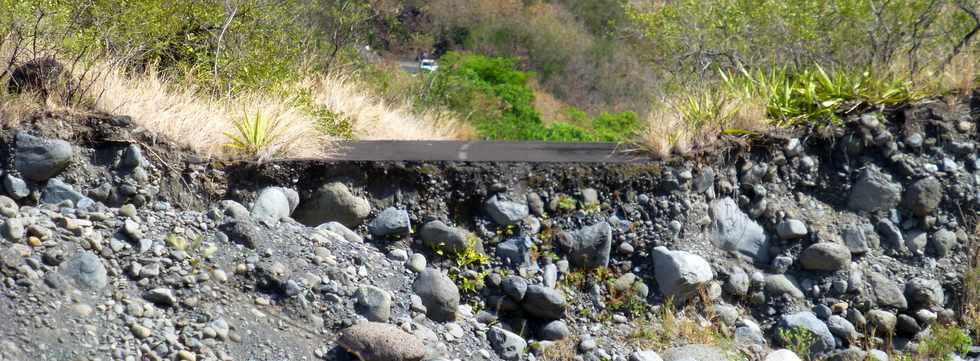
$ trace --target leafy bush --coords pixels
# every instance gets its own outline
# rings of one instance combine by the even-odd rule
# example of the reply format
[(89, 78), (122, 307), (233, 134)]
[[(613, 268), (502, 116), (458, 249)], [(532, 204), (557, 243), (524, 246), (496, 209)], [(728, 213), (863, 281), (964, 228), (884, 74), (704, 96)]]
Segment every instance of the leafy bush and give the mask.
[(780, 328), (778, 331), (778, 336), (783, 345), (796, 354), (805, 357), (805, 355), (809, 355), (811, 347), (816, 340), (816, 336), (810, 331), (801, 327), (788, 328)]
[(891, 105), (916, 99), (922, 96), (914, 87), (911, 82), (893, 74), (875, 74), (869, 71), (861, 72), (851, 72), (843, 70), (829, 72), (818, 65), (792, 74), (785, 69), (766, 72), (759, 71), (753, 74), (743, 69), (740, 73), (721, 73), (728, 91), (738, 96), (766, 98), (769, 116), (777, 126), (790, 126), (822, 121), (839, 124), (841, 120), (838, 113), (844, 105)]
[(592, 126), (597, 140), (609, 142), (619, 142), (631, 140), (636, 136), (638, 131), (642, 128), (642, 124), (636, 114), (632, 112), (624, 112), (620, 113), (603, 113), (592, 120)]
[(953, 353), (966, 354), (972, 345), (972, 340), (967, 333), (955, 326), (939, 324), (932, 324), (930, 336), (921, 342), (918, 349), (919, 355), (926, 357), (931, 360), (952, 360)]
[(513, 59), (485, 56), (466, 53), (451, 52), (442, 57), (440, 70), (421, 80), (425, 87), (419, 91), (416, 104), (422, 107), (444, 107), (461, 114), (467, 114), (476, 127), (481, 138), (499, 140), (535, 140), (575, 142), (580, 141), (625, 141), (642, 127), (634, 112), (605, 113), (589, 121), (586, 113), (574, 108), (566, 110), (579, 122), (591, 125), (591, 130), (578, 125), (560, 122), (545, 124), (540, 114), (533, 106), (535, 94), (528, 82), (534, 74), (514, 69), (517, 65)]

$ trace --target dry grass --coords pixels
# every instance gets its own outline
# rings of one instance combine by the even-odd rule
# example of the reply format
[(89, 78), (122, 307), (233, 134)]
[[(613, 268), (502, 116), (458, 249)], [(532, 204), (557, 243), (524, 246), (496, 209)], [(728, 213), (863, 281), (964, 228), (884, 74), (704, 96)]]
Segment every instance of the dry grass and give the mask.
[[(187, 146), (206, 157), (235, 156), (235, 150), (229, 147), (229, 134), (236, 134), (236, 125), (257, 112), (265, 119), (271, 119), (276, 129), (264, 129), (275, 137), (257, 156), (261, 159), (292, 157), (321, 157), (332, 151), (333, 139), (318, 128), (320, 120), (293, 97), (263, 93), (247, 93), (210, 99), (187, 81), (179, 82), (163, 78), (153, 71), (131, 74), (105, 62), (99, 62), (85, 69), (76, 70), (98, 75), (88, 94), (93, 100), (86, 108), (114, 114), (131, 116), (136, 124), (159, 136)], [(470, 139), (474, 131), (448, 112), (413, 113), (408, 104), (389, 104), (350, 78), (343, 76), (322, 76), (295, 85), (283, 93), (294, 94), (304, 91), (310, 94), (315, 105), (323, 107), (350, 121), (354, 139), (388, 139), (411, 140)], [(0, 118), (4, 127), (13, 127), (36, 111), (56, 109), (58, 102), (49, 99), (43, 104), (33, 96), (5, 95), (0, 98)]]
[(571, 361), (576, 360), (577, 351), (576, 348), (576, 343), (572, 337), (569, 337), (555, 342), (541, 352), (541, 359), (547, 361)]
[[(47, 108), (39, 103), (34, 97), (18, 96), (3, 94), (0, 91), (0, 125), (4, 128), (12, 128), (16, 127), (23, 121), (27, 119), (33, 114), (38, 111)], [(49, 105), (53, 107), (54, 103)]]
[(704, 97), (695, 97), (684, 99), (671, 99), (656, 107), (648, 114), (646, 128), (640, 132), (638, 143), (662, 159), (674, 154), (687, 154), (693, 149), (701, 149), (712, 146), (723, 132), (750, 133), (764, 133), (770, 126), (766, 113), (765, 99), (741, 96), (737, 97), (729, 97), (723, 94), (704, 93)]
[(940, 93), (950, 93), (958, 95), (966, 95), (976, 87), (978, 76), (980, 76), (980, 66), (977, 62), (978, 57), (971, 54), (960, 54), (952, 60), (948, 66), (944, 68), (939, 77), (941, 86)]
[(963, 322), (965, 327), (973, 332), (973, 336), (975, 340), (980, 340), (980, 251), (976, 246), (980, 239), (980, 222), (978, 222), (975, 229), (973, 242), (970, 246), (970, 264), (964, 275), (963, 288), (963, 293), (961, 303), (963, 310)]
[(638, 320), (634, 332), (630, 337), (634, 344), (645, 349), (663, 350), (687, 344), (702, 344), (713, 345), (726, 350), (731, 348), (730, 333), (721, 323), (714, 311), (714, 306), (708, 298), (706, 290), (702, 289), (697, 296), (683, 308), (678, 311), (670, 298), (661, 306), (654, 321)]
[(107, 66), (101, 70), (103, 78), (94, 85), (91, 95), (96, 97), (95, 108), (113, 114), (131, 115), (135, 123), (153, 133), (186, 145), (205, 156), (229, 155), (229, 134), (234, 134), (236, 122), (240, 122), (247, 114), (251, 116), (258, 112), (263, 116), (278, 119), (277, 136), (259, 155), (260, 160), (276, 157), (312, 157), (324, 155), (330, 149), (330, 140), (316, 129), (316, 119), (282, 98), (263, 94), (244, 94), (213, 100), (202, 97), (196, 88), (187, 84), (177, 83), (161, 78), (152, 70), (131, 77), (116, 67)]
[(420, 114), (413, 112), (408, 104), (387, 103), (380, 97), (367, 91), (350, 77), (342, 75), (330, 75), (307, 80), (301, 86), (313, 89), (313, 99), (316, 104), (324, 106), (346, 118), (351, 122), (355, 138), (366, 140), (388, 139), (397, 140), (443, 140), (470, 139), (474, 133), (472, 129), (449, 112), (428, 112)]

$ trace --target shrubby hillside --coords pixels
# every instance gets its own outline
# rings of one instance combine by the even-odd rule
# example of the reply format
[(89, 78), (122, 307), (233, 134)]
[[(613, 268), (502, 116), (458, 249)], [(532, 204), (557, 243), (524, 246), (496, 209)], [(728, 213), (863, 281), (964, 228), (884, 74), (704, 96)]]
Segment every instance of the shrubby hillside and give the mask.
[[(665, 155), (706, 148), (720, 136), (745, 138), (789, 126), (826, 124), (857, 108), (879, 108), (917, 99), (961, 95), (976, 85), (978, 4), (970, 0), (888, 1), (697, 1), (597, 0), (593, 1), (451, 0), (318, 0), (314, 1), (206, 0), (171, 2), (106, 0), (68, 1), (4, 0), (0, 17), (4, 78), (11, 78), (16, 67), (47, 56), (59, 59), (70, 79), (61, 95), (45, 91), (45, 104), (126, 113), (162, 133), (184, 139), (188, 129), (206, 128), (201, 148), (211, 154), (242, 152), (261, 157), (316, 154), (337, 139), (506, 139), (625, 142)], [(40, 105), (16, 97), (17, 89), (7, 88), (3, 111), (24, 114)], [(439, 60), (440, 71), (413, 75), (403, 70), (423, 53)], [(251, 127), (264, 130), (262, 139), (228, 139), (245, 137)], [(224, 146), (228, 143), (256, 142), (246, 150)], [(320, 139), (313, 144), (296, 139)]]

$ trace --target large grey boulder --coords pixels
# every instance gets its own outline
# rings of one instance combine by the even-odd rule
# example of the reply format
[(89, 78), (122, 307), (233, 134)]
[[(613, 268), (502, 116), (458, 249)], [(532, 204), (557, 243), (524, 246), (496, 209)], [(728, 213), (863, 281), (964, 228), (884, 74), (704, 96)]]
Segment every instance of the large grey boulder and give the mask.
[(764, 289), (767, 295), (771, 297), (777, 297), (781, 295), (787, 295), (795, 299), (803, 299), (805, 296), (797, 284), (796, 280), (790, 276), (782, 274), (771, 274), (764, 277)]
[(260, 190), (251, 210), (251, 215), (259, 219), (264, 219), (274, 221), (289, 217), (291, 211), (290, 202), (283, 188), (277, 187), (268, 187)]
[(92, 253), (88, 252), (82, 252), (67, 262), (64, 271), (65, 275), (74, 281), (78, 288), (90, 290), (99, 290), (106, 286), (108, 281), (106, 268), (99, 257)]
[(849, 208), (856, 211), (873, 212), (882, 211), (894, 208), (898, 205), (901, 199), (902, 188), (900, 184), (893, 182), (890, 176), (881, 172), (876, 166), (868, 166), (863, 169), (860, 174), (850, 193), (848, 203)]
[(63, 140), (36, 137), (23, 132), (18, 132), (15, 138), (16, 148), (14, 162), (17, 169), (24, 178), (38, 182), (43, 182), (59, 174), (70, 165), (73, 150), (71, 145)]
[(805, 222), (795, 219), (788, 219), (781, 222), (777, 225), (777, 233), (780, 238), (784, 240), (796, 239), (805, 236), (808, 232)]
[(460, 300), (460, 295), (457, 287), (448, 276), (435, 269), (431, 268), (421, 271), (413, 284), (413, 290), (421, 299), (423, 304), (426, 308), (426, 313), (429, 318), (438, 322), (445, 322), (455, 320)]
[(905, 295), (912, 306), (916, 308), (929, 308), (935, 306), (945, 306), (945, 294), (942, 286), (939, 281), (920, 278), (913, 278), (905, 284)]
[(339, 222), (347, 227), (352, 228), (361, 224), (370, 215), (371, 207), (367, 199), (353, 195), (348, 187), (342, 183), (332, 182), (323, 185), (307, 200), (298, 206), (293, 217), (307, 225), (314, 226), (332, 221)]
[(919, 180), (914, 183), (905, 191), (903, 199), (903, 206), (917, 216), (923, 217), (929, 215), (937, 208), (943, 197), (943, 187), (939, 180), (934, 177), (928, 177)]
[(780, 349), (772, 352), (767, 355), (763, 361), (801, 361), (800, 357), (793, 352), (787, 349)]
[(584, 227), (576, 231), (572, 232), (562, 233), (559, 238), (559, 242), (566, 251), (570, 261), (575, 266), (587, 269), (592, 269), (608, 266), (612, 243), (612, 228), (609, 223), (604, 221), (593, 225)]
[(384, 290), (370, 285), (365, 285), (360, 287), (356, 290), (354, 295), (355, 301), (355, 309), (357, 313), (363, 316), (370, 321), (377, 322), (386, 322), (390, 319), (392, 299), (390, 294)]
[(889, 335), (894, 334), (897, 323), (897, 316), (893, 313), (878, 309), (867, 312), (867, 320), (874, 329), (881, 334)]
[(564, 316), (566, 305), (566, 300), (564, 296), (560, 291), (550, 288), (538, 285), (530, 285), (527, 288), (521, 305), (525, 312), (535, 317), (543, 319), (552, 320), (560, 319)]
[[(447, 226), (444, 222), (436, 220), (427, 223), (422, 226), (419, 231), (419, 235), (424, 244), (430, 248), (435, 249), (440, 249), (452, 252), (461, 252), (465, 250), (469, 247), (470, 234), (465, 230), (460, 228)], [(481, 243), (478, 237), (471, 237), (477, 243)], [(482, 253), (482, 244), (477, 245)]]
[(421, 339), (404, 331), (397, 326), (385, 323), (371, 322), (364, 322), (352, 326), (342, 331), (337, 341), (339, 345), (362, 361), (420, 361), (425, 355), (425, 346)]
[(65, 201), (71, 201), (75, 208), (82, 209), (87, 209), (95, 205), (95, 201), (78, 192), (70, 185), (65, 183), (58, 179), (50, 179), (42, 192), (40, 202), (48, 204), (59, 204)]
[(248, 218), (251, 214), (249, 210), (243, 205), (236, 201), (232, 200), (223, 200), (218, 203), (217, 210), (226, 217), (230, 217), (236, 220), (240, 220)]
[(739, 321), (739, 323), (735, 329), (735, 332), (733, 337), (734, 345), (739, 348), (742, 349), (758, 345), (766, 345), (767, 341), (760, 326), (751, 320), (743, 320), (745, 319)]
[(899, 227), (889, 220), (884, 218), (878, 220), (875, 226), (876, 230), (881, 236), (882, 245), (887, 247), (895, 252), (902, 253), (907, 251), (906, 243), (903, 235)]
[(818, 242), (804, 249), (799, 256), (800, 263), (804, 269), (816, 271), (826, 271), (831, 272), (841, 270), (849, 266), (851, 259), (851, 251), (845, 246), (840, 244), (829, 242)]
[(122, 153), (116, 165), (118, 169), (129, 170), (147, 165), (149, 163), (142, 154), (142, 150), (138, 144), (130, 144)]
[(487, 213), (496, 224), (503, 225), (513, 225), (519, 223), (529, 216), (529, 208), (526, 202), (520, 202), (504, 199), (499, 195), (493, 195), (486, 201), (484, 206)]
[(728, 273), (728, 278), (723, 286), (723, 290), (736, 297), (743, 297), (748, 294), (750, 286), (750, 278), (743, 268), (736, 266), (730, 269)]
[(837, 315), (831, 315), (826, 322), (829, 330), (836, 336), (846, 340), (853, 340), (857, 338), (858, 334), (854, 325), (845, 318)]
[(652, 350), (643, 350), (641, 351), (637, 351), (631, 354), (629, 361), (664, 361), (659, 354)]
[(533, 244), (529, 237), (512, 237), (496, 245), (496, 252), (497, 256), (509, 264), (515, 266), (529, 265), (531, 262), (531, 248)]
[(835, 346), (835, 340), (827, 325), (811, 312), (807, 311), (782, 315), (779, 320), (779, 327), (784, 330), (790, 331), (802, 329), (808, 331), (814, 336), (812, 345), (809, 350), (812, 354), (823, 354), (832, 351)]
[(672, 251), (660, 245), (651, 251), (655, 270), (655, 277), (662, 294), (668, 297), (672, 297), (679, 302), (683, 302), (696, 293), (700, 287), (713, 279), (713, 271), (707, 261), (701, 257), (684, 251)]
[(661, 355), (664, 361), (681, 361), (686, 360), (709, 361), (728, 361), (728, 357), (726, 352), (718, 347), (700, 344), (691, 344), (683, 346), (672, 348), (666, 351)]
[(868, 286), (875, 302), (878, 306), (889, 307), (899, 310), (904, 310), (908, 308), (908, 302), (904, 295), (903, 289), (897, 283), (881, 273), (875, 272), (868, 272)]
[(769, 242), (763, 228), (742, 211), (733, 199), (727, 197), (712, 202), (710, 208), (713, 230), (713, 240), (715, 244), (723, 249), (743, 255), (758, 264), (768, 264), (770, 259), (769, 250)]
[(526, 341), (523, 338), (516, 334), (498, 327), (492, 327), (487, 334), (487, 338), (491, 346), (501, 359), (512, 361), (520, 360), (524, 354), (527, 347)]
[(550, 341), (556, 341), (564, 339), (570, 335), (571, 331), (565, 321), (561, 320), (552, 320), (540, 326), (535, 333), (538, 339)]
[(251, 249), (260, 248), (266, 241), (266, 233), (260, 228), (251, 219), (241, 219), (239, 220), (232, 220), (219, 225), (218, 229), (226, 235), (229, 241), (239, 244)]
[(339, 236), (349, 242), (354, 243), (363, 243), (363, 238), (355, 232), (354, 232), (342, 224), (336, 221), (332, 221), (320, 225), (315, 228), (317, 231), (326, 232), (330, 232), (334, 234)]
[(843, 240), (845, 245), (850, 251), (852, 255), (861, 255), (866, 253), (876, 246), (869, 238), (862, 226), (858, 225), (848, 225), (841, 228), (841, 237)]
[(928, 235), (926, 232), (919, 229), (911, 229), (906, 232), (904, 237), (906, 244), (906, 248), (912, 253), (916, 255), (924, 255), (926, 247), (928, 243)]
[(410, 230), (410, 219), (408, 211), (389, 207), (384, 210), (373, 220), (368, 225), (368, 229), (371, 234), (377, 237), (382, 237), (407, 234)]
[(3, 174), (2, 182), (5, 193), (16, 199), (22, 199), (26, 197), (30, 194), (30, 190), (25, 181), (20, 178), (16, 177), (9, 173)]
[(515, 301), (519, 302), (522, 301), (526, 293), (528, 286), (527, 281), (522, 277), (514, 275), (504, 279), (501, 285), (501, 288), (505, 294)]
[(949, 230), (945, 229), (941, 229), (936, 231), (929, 240), (929, 247), (936, 256), (940, 258), (945, 257), (952, 254), (953, 250), (959, 245), (956, 234)]

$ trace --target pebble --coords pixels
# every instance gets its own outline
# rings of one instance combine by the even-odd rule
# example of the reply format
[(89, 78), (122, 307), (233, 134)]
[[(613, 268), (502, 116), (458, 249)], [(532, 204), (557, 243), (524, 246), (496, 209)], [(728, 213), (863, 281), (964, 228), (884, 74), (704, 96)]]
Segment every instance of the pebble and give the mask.
[(131, 204), (125, 204), (119, 208), (119, 215), (123, 217), (132, 218), (136, 216), (137, 211), (135, 206)]
[(152, 334), (150, 329), (139, 324), (134, 323), (129, 327), (134, 336), (139, 339), (143, 339), (148, 337)]
[(389, 252), (388, 254), (388, 258), (394, 261), (403, 263), (407, 261), (409, 257), (407, 251), (399, 248), (400, 249), (395, 249)]
[(183, 350), (179, 351), (178, 352), (178, 358), (183, 361), (196, 361), (197, 359), (197, 355), (189, 351)]
[(220, 269), (217, 268), (211, 271), (211, 275), (214, 280), (218, 282), (226, 282), (228, 279), (226, 272)]

